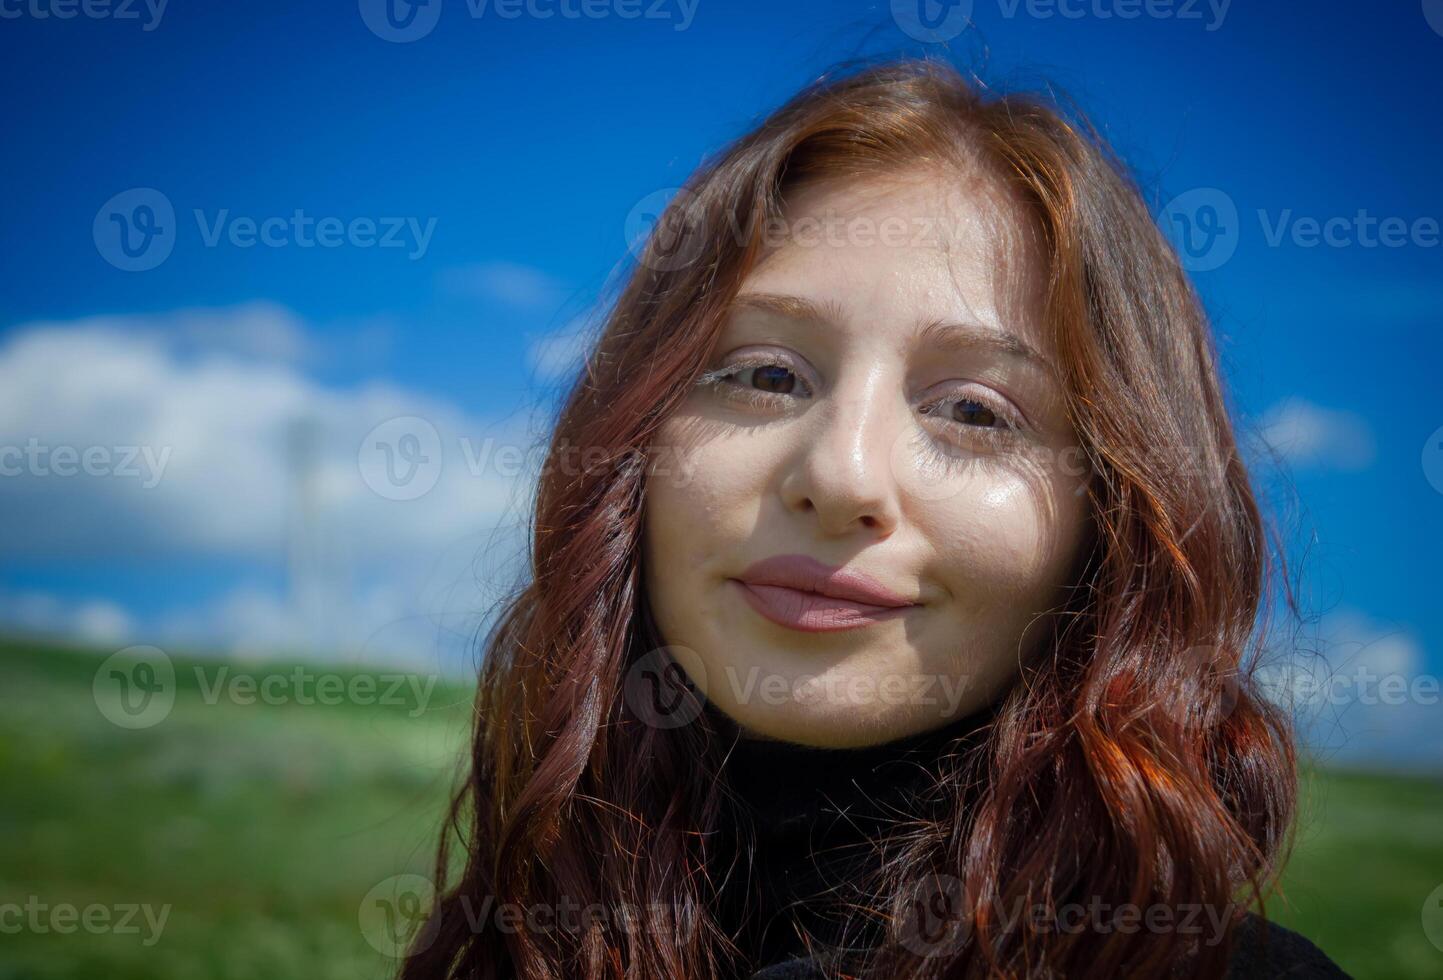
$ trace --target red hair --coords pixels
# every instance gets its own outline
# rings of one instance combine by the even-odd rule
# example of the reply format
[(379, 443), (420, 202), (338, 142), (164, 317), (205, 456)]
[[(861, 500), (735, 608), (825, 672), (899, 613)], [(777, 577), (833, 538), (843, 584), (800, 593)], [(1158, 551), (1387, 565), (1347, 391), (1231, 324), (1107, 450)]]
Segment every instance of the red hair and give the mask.
[[(1182, 930), (1059, 930), (1033, 917), (1004, 923), (997, 910), (1094, 902), (1213, 909), (1235, 919), (1238, 898), (1261, 899), (1279, 870), (1295, 805), (1295, 755), (1287, 718), (1257, 694), (1248, 665), (1256, 663), (1271, 561), (1263, 523), (1231, 428), (1208, 324), (1191, 284), (1133, 182), (1093, 130), (1034, 97), (993, 95), (944, 64), (906, 60), (827, 77), (809, 86), (695, 173), (660, 221), (561, 411), (549, 449), (599, 448), (603, 466), (545, 468), (535, 504), (531, 578), (490, 634), (478, 689), (470, 766), (436, 864), (438, 881), (453, 871), (450, 833), (464, 843), (464, 860), (402, 968), (403, 978), (694, 978), (730, 975), (749, 966), (711, 915), (718, 889), (708, 848), (720, 814), (720, 741), (705, 712), (686, 727), (660, 728), (639, 720), (624, 693), (630, 668), (662, 647), (640, 586), (644, 489), (654, 435), (705, 367), (725, 310), (758, 257), (764, 223), (781, 215), (786, 195), (803, 184), (928, 166), (945, 175), (981, 165), (1029, 208), (1045, 250), (1047, 326), (1053, 333), (1070, 416), (1088, 462), (1093, 538), (1043, 652), (998, 704), (981, 740), (945, 760), (940, 786), (948, 815), (898, 827), (872, 907), (853, 910), (858, 920), (881, 924), (883, 939), (856, 972), (885, 978), (1061, 974), (1069, 977), (1164, 976), (1186, 955), (1188, 976), (1223, 976), (1232, 940), (1198, 944)], [(906, 912), (921, 882), (956, 881), (954, 943), (941, 955), (908, 942)], [(563, 904), (601, 910), (578, 928), (506, 929), (473, 919), (481, 907), (559, 908)]]

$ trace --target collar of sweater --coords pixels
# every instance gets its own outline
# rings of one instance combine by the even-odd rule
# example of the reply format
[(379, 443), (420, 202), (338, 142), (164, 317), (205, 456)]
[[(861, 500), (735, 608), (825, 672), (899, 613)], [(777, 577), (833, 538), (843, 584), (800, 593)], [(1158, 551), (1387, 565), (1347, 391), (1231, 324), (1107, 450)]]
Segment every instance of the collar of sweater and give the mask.
[[(881, 745), (842, 749), (826, 749), (751, 737), (733, 730), (723, 772), (730, 812), (723, 850), (733, 865), (724, 873), (723, 912), (744, 948), (754, 950), (757, 964), (774, 968), (798, 957), (870, 940), (870, 936), (841, 936), (842, 908), (859, 900), (881, 855), (876, 845), (892, 825), (928, 815), (934, 801), (929, 794), (941, 762), (950, 750), (981, 731), (989, 716), (983, 714)], [(793, 969), (808, 969), (803, 959)]]

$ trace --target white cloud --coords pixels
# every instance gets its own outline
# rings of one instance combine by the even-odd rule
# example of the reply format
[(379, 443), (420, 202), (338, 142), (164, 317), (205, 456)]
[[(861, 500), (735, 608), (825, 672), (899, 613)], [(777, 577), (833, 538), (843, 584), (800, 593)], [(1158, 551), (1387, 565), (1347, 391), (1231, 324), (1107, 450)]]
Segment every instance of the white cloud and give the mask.
[(95, 600), (84, 603), (76, 610), (74, 616), (74, 629), (85, 640), (99, 644), (115, 644), (123, 642), (135, 632), (135, 625), (130, 614), (116, 603), (106, 600)]
[(118, 604), (104, 598), (63, 599), (47, 592), (27, 591), (23, 592), (0, 592), (0, 622), (25, 631), (69, 636), (102, 646), (122, 645), (135, 635), (136, 625), (131, 615)]
[[(474, 418), (447, 403), (378, 382), (343, 391), (318, 385), (290, 365), (241, 359), (228, 352), (189, 353), (154, 329), (135, 329), (136, 319), (93, 318), (73, 325), (45, 324), (20, 327), (0, 349), (0, 498), (7, 514), (0, 526), (0, 544), (13, 556), (94, 553), (276, 555), (292, 542), (297, 521), (314, 520), (360, 561), (412, 546), (439, 545), (517, 514), (511, 504), (525, 501), (525, 479), (496, 467), (474, 471), (467, 449), (487, 439), (529, 450), (535, 442), (523, 421)], [(440, 473), (432, 490), (418, 500), (392, 500), (379, 495), (362, 479), (358, 456), (363, 437), (379, 423), (400, 416), (423, 418), (439, 435)], [(257, 308), (238, 310), (235, 323), (214, 312), (208, 330), (228, 334), (256, 322)], [(312, 435), (299, 450), (302, 432)]]
[(1266, 412), (1260, 423), (1261, 436), (1278, 454), (1296, 466), (1353, 471), (1364, 469), (1374, 461), (1375, 447), (1372, 431), (1364, 419), (1351, 412), (1325, 408), (1295, 397), (1281, 403)]
[[(524, 416), (481, 418), (427, 395), (378, 382), (342, 389), (318, 384), (292, 362), (314, 348), (298, 318), (279, 307), (255, 304), (234, 309), (145, 317), (95, 317), (71, 323), (32, 323), (13, 329), (0, 346), (0, 550), (12, 567), (43, 559), (133, 565), (143, 573), (174, 561), (201, 561), (236, 570), (234, 584), (209, 602), (144, 620), (104, 598), (84, 605), (39, 594), (0, 603), (0, 621), (28, 628), (57, 629), (105, 644), (142, 634), (234, 649), (337, 649), (414, 650), (418, 640), (447, 632), (479, 606), (478, 583), (514, 567), (542, 441)], [(412, 429), (434, 436), (425, 450), (420, 483), (386, 483), (385, 465), (410, 466), (418, 459), (406, 437)], [(246, 569), (287, 569), (289, 585), (279, 589), (245, 584)], [(482, 571), (466, 566), (482, 545), (498, 541), (496, 567)], [(386, 430), (375, 427), (397, 418), (414, 420)], [(427, 586), (443, 566), (451, 578)]]
[(567, 291), (561, 283), (542, 270), (522, 264), (502, 261), (492, 261), (450, 268), (439, 273), (438, 280), (443, 289), (456, 294), (498, 302), (518, 310), (530, 312), (552, 312), (567, 298)]
[(569, 375), (580, 367), (585, 357), (595, 342), (596, 332), (588, 317), (579, 317), (561, 330), (540, 337), (533, 341), (528, 351), (528, 358), (535, 375), (542, 381), (555, 380)]
[(1320, 757), (1334, 761), (1413, 763), (1435, 768), (1443, 766), (1443, 696), (1438, 675), (1429, 671), (1422, 646), (1410, 630), (1381, 623), (1354, 609), (1342, 609), (1326, 615), (1303, 636), (1291, 639), (1282, 648), (1287, 655), (1268, 663), (1258, 676), (1272, 699), (1292, 710), (1304, 742)]

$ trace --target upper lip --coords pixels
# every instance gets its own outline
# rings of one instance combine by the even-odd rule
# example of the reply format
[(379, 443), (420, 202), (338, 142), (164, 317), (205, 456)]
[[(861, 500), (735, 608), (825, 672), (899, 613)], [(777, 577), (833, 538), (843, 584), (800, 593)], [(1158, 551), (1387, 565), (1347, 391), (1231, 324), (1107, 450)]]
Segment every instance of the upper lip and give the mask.
[(738, 577), (745, 584), (778, 586), (811, 592), (843, 600), (883, 607), (903, 607), (918, 603), (889, 589), (867, 574), (857, 570), (827, 565), (809, 556), (801, 554), (781, 554), (762, 559), (747, 567)]

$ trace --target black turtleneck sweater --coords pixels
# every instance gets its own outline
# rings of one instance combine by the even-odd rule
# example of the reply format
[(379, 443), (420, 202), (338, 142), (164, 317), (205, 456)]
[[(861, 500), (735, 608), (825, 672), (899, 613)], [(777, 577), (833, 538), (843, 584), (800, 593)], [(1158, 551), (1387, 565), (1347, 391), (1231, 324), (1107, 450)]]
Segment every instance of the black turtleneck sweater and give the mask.
[(849, 749), (822, 749), (737, 735), (723, 769), (732, 807), (728, 820), (753, 829), (752, 835), (727, 836), (724, 852), (738, 855), (723, 892), (724, 915), (733, 927), (739, 927), (743, 948), (756, 951), (758, 964), (775, 964), (809, 955), (808, 939), (817, 943), (816, 953), (842, 945), (855, 947), (870, 937), (842, 936), (838, 907), (850, 904), (851, 893), (866, 888), (866, 876), (878, 868), (878, 855), (874, 844), (892, 823), (925, 815), (934, 802), (928, 795), (942, 755), (978, 736), (980, 722), (969, 721), (881, 745)]
[[(734, 859), (716, 871), (722, 884), (719, 917), (758, 967), (750, 980), (821, 980), (828, 975), (821, 964), (833, 949), (861, 949), (880, 938), (875, 932), (842, 936), (840, 909), (866, 890), (869, 875), (878, 868), (875, 844), (890, 824), (931, 815), (940, 802), (929, 792), (944, 755), (964, 751), (984, 736), (990, 711), (934, 731), (877, 746), (854, 749), (820, 749), (732, 733), (733, 744), (723, 769), (728, 805), (718, 852)], [(1250, 914), (1241, 922), (1227, 980), (1284, 977), (1305, 980), (1347, 977), (1326, 955), (1303, 936)]]

